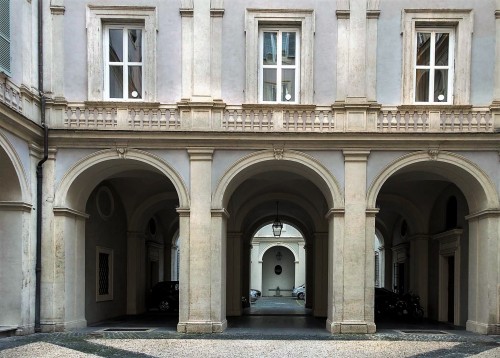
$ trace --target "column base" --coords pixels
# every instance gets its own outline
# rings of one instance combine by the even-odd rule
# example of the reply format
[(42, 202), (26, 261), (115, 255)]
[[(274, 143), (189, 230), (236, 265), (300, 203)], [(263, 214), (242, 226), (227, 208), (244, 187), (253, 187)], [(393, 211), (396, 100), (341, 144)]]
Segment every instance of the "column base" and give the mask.
[(227, 327), (227, 320), (221, 322), (203, 321), (197, 321), (179, 322), (177, 326), (177, 332), (182, 333), (222, 333)]
[(50, 321), (41, 322), (41, 332), (44, 333), (60, 332), (87, 327), (87, 322), (84, 318), (80, 320), (77, 320), (65, 322), (48, 322)]
[(472, 321), (468, 320), (466, 323), (466, 330), (469, 331), (481, 334), (488, 335), (499, 335), (500, 333), (500, 324), (489, 324)]
[(376, 327), (375, 323), (371, 322), (357, 321), (353, 321), (333, 322), (327, 319), (326, 324), (326, 328), (330, 333), (335, 334), (370, 334), (376, 332)]

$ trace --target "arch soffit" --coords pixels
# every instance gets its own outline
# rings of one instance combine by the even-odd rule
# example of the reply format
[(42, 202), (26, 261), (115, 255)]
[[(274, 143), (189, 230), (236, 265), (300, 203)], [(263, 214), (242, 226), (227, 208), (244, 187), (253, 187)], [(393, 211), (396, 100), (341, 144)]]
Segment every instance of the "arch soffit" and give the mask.
[(414, 233), (423, 232), (426, 230), (425, 220), (420, 211), (414, 204), (414, 203), (400, 196), (391, 194), (389, 195), (384, 195), (382, 201), (392, 203), (401, 214), (410, 224), (411, 229)]
[(157, 211), (162, 202), (172, 200), (172, 196), (167, 193), (161, 193), (151, 197), (146, 200), (139, 206), (134, 210), (129, 219), (129, 231), (141, 231), (141, 225), (144, 225), (146, 220)]
[[(243, 181), (255, 174), (262, 172), (256, 169), (258, 164), (263, 164), (270, 161), (278, 161), (281, 165), (273, 167), (276, 169), (287, 169), (301, 175), (310, 180), (320, 189), (330, 207), (339, 208), (343, 207), (343, 196), (338, 183), (334, 176), (320, 163), (312, 157), (298, 151), (288, 150), (283, 153), (283, 158), (278, 160), (275, 156), (273, 150), (264, 150), (264, 151), (253, 153), (242, 158), (233, 164), (220, 179), (217, 185), (212, 198), (212, 208), (219, 209), (226, 206), (232, 193)], [(314, 178), (310, 176), (311, 173), (316, 174)]]
[[(434, 167), (441, 174), (459, 187), (465, 195), (470, 208), (471, 212), (475, 212), (490, 208), (496, 209), (500, 206), (498, 194), (493, 183), (487, 174), (479, 167), (474, 163), (467, 159), (454, 153), (448, 152), (440, 152), (435, 159), (431, 159), (427, 151), (407, 154), (395, 160), (381, 171), (371, 184), (367, 196), (367, 207), (375, 207), (377, 197), (384, 183), (397, 171), (413, 164), (426, 162), (433, 163), (443, 163), (451, 165), (458, 170), (450, 174), (443, 169)], [(475, 198), (470, 192), (478, 187), (482, 190), (481, 200)], [(474, 183), (462, 178), (465, 171), (468, 174), (470, 179), (474, 179)]]
[[(70, 190), (76, 179), (83, 175), (87, 170), (100, 163), (113, 160), (120, 160), (121, 158), (115, 149), (107, 149), (105, 150), (93, 153), (80, 160), (67, 171), (62, 178), (55, 195), (55, 206), (60, 207), (70, 207), (71, 203), (67, 203), (66, 198)], [(189, 199), (187, 187), (179, 174), (164, 161), (155, 155), (147, 152), (135, 149), (129, 149), (126, 153), (126, 159), (149, 165), (163, 174), (171, 181), (175, 188), (179, 198), (179, 206), (182, 208), (189, 208)]]
[[(244, 238), (250, 242), (251, 242), (256, 233), (262, 228), (273, 223), (274, 218), (267, 217), (260, 220), (256, 221), (250, 225), (248, 229), (244, 233)], [(284, 224), (292, 225), (296, 230), (298, 230), (302, 236), (302, 239), (307, 243), (307, 237), (312, 237), (310, 231), (304, 223), (294, 218), (290, 218), (282, 215), (281, 220)]]
[[(316, 207), (302, 197), (298, 195), (283, 194), (277, 193), (275, 199), (273, 196), (272, 200), (286, 200), (290, 201), (304, 209), (304, 211), (310, 214), (311, 220), (315, 224), (316, 228), (321, 226), (317, 219), (324, 221), (325, 213), (321, 213), (316, 210)], [(235, 225), (235, 227), (243, 229), (242, 226), (244, 221), (247, 216), (252, 210), (255, 207), (270, 200), (269, 196), (260, 195), (247, 202), (239, 213)], [(274, 217), (274, 211), (269, 215)]]
[(289, 250), (291, 251), (291, 252), (294, 256), (294, 261), (299, 261), (298, 255), (297, 254), (293, 248), (288, 244), (284, 243), (272, 243), (264, 249), (259, 255), (259, 259), (258, 259), (260, 262), (263, 261), (263, 257), (265, 253), (271, 249), (271, 248), (279, 246), (284, 247)]
[(24, 168), (21, 163), (21, 160), (17, 152), (8, 139), (0, 131), (0, 147), (4, 150), (12, 165), (17, 175), (17, 180), (19, 184), (21, 192), (21, 201), (27, 203), (31, 202), (31, 194), (29, 189), (30, 185)]

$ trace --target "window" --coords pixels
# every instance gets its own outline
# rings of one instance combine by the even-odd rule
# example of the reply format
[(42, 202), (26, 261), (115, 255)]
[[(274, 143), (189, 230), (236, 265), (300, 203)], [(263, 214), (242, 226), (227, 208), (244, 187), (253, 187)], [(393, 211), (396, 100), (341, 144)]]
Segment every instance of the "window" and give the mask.
[(403, 67), (402, 76), (403, 96), (402, 100), (403, 104), (448, 105), (467, 105), (470, 101), (470, 76), (472, 32), (472, 11), (467, 9), (405, 9), (403, 13)]
[(103, 301), (113, 300), (113, 250), (107, 248), (101, 247), (97, 247), (96, 250), (96, 302)]
[(298, 98), (299, 81), (300, 81), (298, 68), (300, 59), (296, 54), (300, 53), (299, 42), (299, 32), (293, 29), (261, 29), (260, 34), (260, 54), (259, 83), (259, 98), (261, 102), (273, 102), (296, 103)]
[(454, 34), (453, 30), (441, 29), (437, 30), (427, 29), (418, 29), (416, 33), (415, 66), (415, 96), (414, 101), (417, 103), (425, 102), (432, 103), (451, 103), (453, 83), (454, 43)]
[(0, 71), (10, 75), (11, 71), (11, 62), (10, 55), (11, 57), (10, 44), (10, 0), (0, 0)]
[(114, 101), (141, 101), (154, 102), (156, 98), (156, 43), (157, 21), (156, 7), (142, 6), (126, 6), (88, 5), (87, 27), (88, 85), (88, 101), (95, 101), (109, 100)]
[(143, 28), (135, 26), (122, 26), (110, 25), (105, 28), (104, 48), (105, 70), (105, 99), (129, 99), (138, 100), (143, 98), (143, 88), (142, 84), (143, 80)]
[(313, 60), (314, 10), (264, 9), (246, 9), (246, 82), (245, 99), (246, 103), (276, 103), (313, 104)]

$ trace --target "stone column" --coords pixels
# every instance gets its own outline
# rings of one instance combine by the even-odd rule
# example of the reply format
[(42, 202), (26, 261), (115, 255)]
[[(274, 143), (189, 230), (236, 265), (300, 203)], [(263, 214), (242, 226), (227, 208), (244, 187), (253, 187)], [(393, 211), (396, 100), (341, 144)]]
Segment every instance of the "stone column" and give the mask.
[(469, 278), (468, 317), (466, 324), (467, 330), (483, 334), (500, 334), (500, 239), (500, 210), (494, 209), (492, 210), (486, 210), (472, 214), (466, 217), (469, 222)]
[(260, 243), (257, 242), (252, 244), (251, 255), (251, 287), (258, 290), (262, 292), (262, 262), (259, 257), (260, 255)]
[[(374, 285), (373, 248), (374, 224), (368, 241), (366, 228), (368, 224), (366, 214), (366, 169), (369, 152), (364, 150), (344, 150), (345, 162), (345, 207), (343, 236), (332, 238), (335, 244), (331, 253), (333, 269), (332, 276), (334, 288), (331, 293), (336, 310), (332, 310), (327, 326), (332, 333), (375, 333), (375, 325), (373, 319), (373, 301), (372, 301)], [(342, 267), (338, 266), (337, 257), (342, 259)], [(334, 230), (339, 231), (332, 226), (329, 230)], [(341, 307), (341, 312), (336, 311)]]
[[(496, 41), (495, 54), (494, 60), (495, 58), (494, 91), (494, 99), (491, 108), (492, 113), (494, 122), (494, 129), (498, 131), (500, 128), (500, 41)], [(496, 34), (496, 39), (500, 38), (500, 0), (496, 0), (495, 22)]]
[(428, 312), (428, 247), (429, 235), (415, 235), (410, 238), (410, 290), (420, 296), (420, 301), (421, 305), (424, 309), (424, 314), (427, 318)]
[[(213, 149), (199, 148), (188, 150), (190, 161), (190, 182), (191, 204), (189, 220), (189, 232), (187, 237), (181, 236), (182, 255), (181, 260), (181, 300), (188, 300), (181, 303), (180, 320), (178, 326), (178, 331), (189, 333), (208, 333), (221, 331), (226, 327), (225, 312), (225, 260), (226, 256), (225, 241), (225, 223), (226, 219), (223, 212), (211, 212), (211, 170)], [(181, 227), (181, 234), (185, 234)]]
[(241, 293), (242, 289), (241, 254), (242, 249), (241, 238), (241, 232), (231, 232), (227, 234), (227, 310), (227, 316), (240, 316), (242, 313), (242, 308)]
[(325, 317), (327, 313), (328, 277), (328, 233), (314, 233), (314, 278), (313, 315), (316, 317)]
[(127, 235), (127, 314), (132, 315), (139, 314), (145, 310), (144, 294), (145, 290), (145, 236), (143, 232), (128, 232)]
[(309, 243), (305, 245), (304, 250), (305, 248), (306, 260), (306, 277), (305, 281), (306, 287), (306, 298), (305, 307), (310, 309), (313, 307), (314, 295), (314, 246), (311, 242), (313, 239), (309, 238)]

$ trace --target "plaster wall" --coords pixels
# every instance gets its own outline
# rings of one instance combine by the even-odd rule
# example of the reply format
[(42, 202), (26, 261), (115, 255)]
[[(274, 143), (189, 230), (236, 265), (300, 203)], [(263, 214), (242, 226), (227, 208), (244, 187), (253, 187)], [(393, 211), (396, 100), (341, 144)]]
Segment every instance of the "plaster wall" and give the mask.
[(100, 151), (98, 149), (82, 148), (62, 148), (57, 150), (55, 165), (55, 180), (54, 184), (56, 188), (59, 185), (63, 177), (72, 166), (82, 159), (93, 153)]
[(305, 151), (304, 153), (311, 156), (317, 160), (327, 168), (333, 175), (337, 181), (341, 190), (343, 189), (345, 184), (344, 163), (344, 157), (341, 151)]
[[(262, 296), (273, 296), (277, 293), (268, 289), (275, 289), (278, 287), (282, 290), (286, 289), (290, 291), (280, 291), (281, 296), (291, 296), (291, 290), (294, 286), (295, 280), (295, 271), (294, 256), (290, 250), (282, 246), (275, 246), (266, 251), (263, 257), (262, 270)], [(282, 267), (282, 271), (279, 275), (275, 273), (275, 268), (278, 264)], [(276, 255), (278, 251), (281, 252), (282, 256), (281, 260), (276, 259)]]
[(496, 186), (497, 192), (500, 193), (500, 167), (499, 163), (500, 159), (500, 153), (492, 151), (478, 151), (474, 152), (458, 152), (458, 154), (470, 160), (474, 163), (479, 166), (480, 169), (483, 170)]
[[(112, 191), (114, 202), (114, 212), (112, 216), (105, 220), (100, 216), (97, 207), (96, 200), (98, 187), (93, 191), (88, 200), (87, 204), (86, 211), (90, 216), (86, 224), (85, 247), (85, 314), (88, 325), (109, 318), (126, 314), (127, 280), (127, 254), (126, 221), (125, 213), (120, 200), (117, 194), (111, 186), (104, 184)], [(96, 302), (96, 246), (108, 248), (113, 250), (113, 299), (109, 301)]]
[(256, 152), (251, 150), (215, 150), (213, 155), (212, 166), (212, 184), (211, 191), (214, 192), (221, 179), (224, 175), (230, 168), (233, 165), (239, 160), (244, 157), (250, 154)]
[[(442, 0), (438, 2), (434, 0), (422, 0), (417, 3), (412, 0), (385, 0), (380, 2), (380, 8), (381, 12), (379, 20), (377, 55), (377, 102), (387, 105), (397, 105), (401, 103), (402, 75), (402, 56), (401, 13), (402, 9), (420, 8), (425, 9), (437, 9), (441, 8), (458, 9), (468, 9), (472, 8), (471, 0)], [(485, 0), (474, 4), (474, 31), (472, 41), (471, 79), (471, 105), (488, 105), (493, 101), (495, 46), (495, 0)]]
[(368, 190), (369, 190), (373, 182), (380, 173), (391, 163), (397, 159), (409, 153), (405, 151), (371, 151), (368, 158), (367, 167), (367, 171), (366, 175), (367, 179), (366, 183)]
[(97, 1), (66, 0), (64, 4), (66, 9), (64, 17), (64, 28), (66, 33), (72, 35), (64, 37), (64, 70), (65, 92), (68, 101), (82, 101), (87, 99), (87, 49), (86, 26), (86, 9), (88, 4), (98, 5), (128, 6), (152, 6), (157, 7), (157, 14), (158, 18), (156, 71), (157, 81), (157, 100), (166, 103), (174, 103), (180, 100), (181, 87), (181, 17), (179, 13), (180, 1), (132, 0), (105, 0)]
[(336, 1), (308, 0), (301, 1), (298, 5), (285, 0), (279, 0), (271, 2), (263, 0), (231, 0), (224, 3), (225, 11), (223, 22), (222, 45), (222, 99), (229, 104), (235, 104), (244, 103), (245, 77), (245, 9), (252, 8), (269, 9), (273, 8), (284, 9), (313, 9), (315, 13), (314, 60), (314, 87), (315, 91), (314, 102), (319, 105), (327, 105), (334, 102), (336, 90), (336, 46), (337, 38)]

